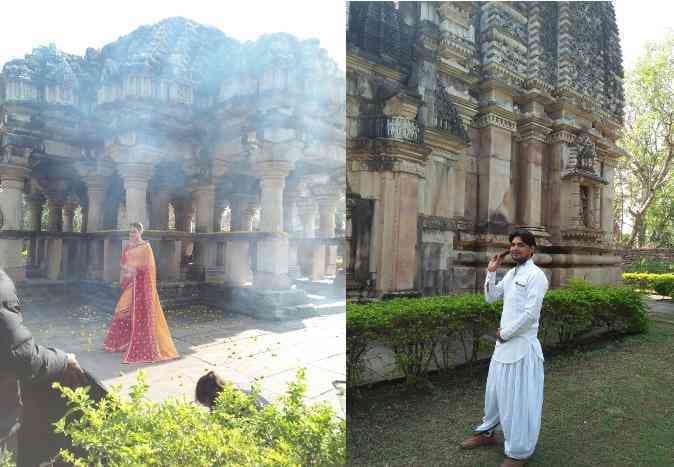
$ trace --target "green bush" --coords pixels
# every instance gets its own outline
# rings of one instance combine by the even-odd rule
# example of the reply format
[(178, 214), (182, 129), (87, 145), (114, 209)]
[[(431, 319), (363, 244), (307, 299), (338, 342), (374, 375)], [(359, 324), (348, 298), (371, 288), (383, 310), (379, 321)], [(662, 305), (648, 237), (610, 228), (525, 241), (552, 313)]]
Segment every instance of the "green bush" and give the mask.
[(117, 387), (98, 403), (91, 400), (85, 388), (72, 389), (56, 384), (71, 407), (65, 417), (56, 423), (56, 431), (66, 435), (87, 454), (81, 458), (66, 450), (59, 454), (65, 461), (77, 466), (137, 466), (141, 465), (174, 466), (220, 466), (224, 465), (261, 466), (297, 466), (344, 465), (346, 460), (345, 422), (337, 418), (329, 405), (323, 404), (306, 407), (302, 401), (306, 388), (304, 373), (301, 369), (297, 381), (290, 384), (287, 393), (277, 402), (258, 409), (256, 405), (257, 389), (250, 396), (229, 385), (219, 395), (212, 413), (186, 400), (172, 399), (158, 404), (143, 398), (148, 388), (141, 371), (135, 384), (130, 391), (130, 399), (122, 398)]
[(623, 279), (626, 284), (644, 290), (650, 290), (662, 296), (674, 296), (674, 274), (632, 273), (623, 273)]
[[(427, 371), (435, 357), (438, 367), (447, 369), (449, 352), (448, 345), (451, 338), (458, 337), (463, 344), (466, 360), (473, 361), (476, 357), (480, 342), (479, 337), (486, 332), (495, 330), (499, 314), (497, 305), (487, 304), (479, 294), (464, 294), (452, 296), (440, 296), (424, 298), (404, 298), (368, 303), (347, 303), (347, 380), (352, 387), (360, 382), (359, 376), (362, 369), (362, 357), (370, 344), (379, 342), (393, 349), (396, 364), (409, 383), (414, 382)], [(440, 361), (434, 351), (440, 343), (441, 353)]]
[(13, 455), (11, 451), (7, 450), (4, 449), (0, 447), (0, 467), (16, 467), (16, 463)]
[[(499, 325), (502, 303), (487, 304), (481, 294), (460, 294), (460, 295), (399, 299), (366, 303), (347, 303), (347, 380), (352, 387), (360, 384), (363, 367), (363, 356), (370, 347), (377, 344), (387, 346), (393, 350), (396, 366), (409, 382), (415, 382), (425, 374), (434, 360), (438, 369), (450, 369), (453, 353), (450, 344), (458, 339), (463, 346), (465, 361), (473, 362), (485, 343), (479, 337), (486, 333), (493, 334)], [(548, 291), (543, 302), (539, 334), (543, 345), (551, 340), (562, 345), (567, 345), (584, 333), (599, 328), (626, 333), (646, 332), (648, 324), (645, 304), (641, 294), (629, 287), (597, 287), (580, 280), (572, 280), (565, 287)]]

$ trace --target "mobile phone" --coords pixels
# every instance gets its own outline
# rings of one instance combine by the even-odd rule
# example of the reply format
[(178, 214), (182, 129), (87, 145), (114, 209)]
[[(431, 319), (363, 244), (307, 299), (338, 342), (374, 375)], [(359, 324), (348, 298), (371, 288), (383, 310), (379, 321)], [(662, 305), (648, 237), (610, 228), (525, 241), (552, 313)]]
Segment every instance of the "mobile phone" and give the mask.
[(498, 259), (503, 260), (510, 252), (510, 250), (508, 249), (498, 254)]

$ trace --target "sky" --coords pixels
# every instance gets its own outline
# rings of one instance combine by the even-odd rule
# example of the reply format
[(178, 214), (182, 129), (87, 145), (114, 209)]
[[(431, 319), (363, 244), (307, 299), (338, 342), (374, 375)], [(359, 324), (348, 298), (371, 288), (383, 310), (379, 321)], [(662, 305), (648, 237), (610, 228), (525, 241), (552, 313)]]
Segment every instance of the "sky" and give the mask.
[(621, 47), (623, 55), (623, 63), (626, 71), (632, 68), (643, 49), (644, 44), (650, 41), (656, 41), (670, 30), (674, 33), (674, 2), (669, 1), (645, 0), (618, 0), (614, 2), (616, 11), (616, 18), (621, 37)]
[[(252, 40), (262, 34), (276, 32), (288, 32), (300, 38), (316, 38), (343, 70), (345, 66), (345, 6), (342, 0), (237, 0), (233, 1), (203, 0), (166, 0), (160, 1), (124, 0), (86, 1), (82, 0), (42, 1), (12, 1), (12, 6), (2, 11), (3, 26), (0, 30), (0, 65), (14, 58), (21, 58), (34, 47), (52, 43), (65, 52), (82, 55), (87, 47), (100, 48), (142, 25), (155, 23), (170, 16), (183, 16), (204, 24), (217, 27), (229, 36), (241, 41)], [(656, 39), (674, 26), (674, 2), (661, 0), (614, 0), (621, 39), (625, 69), (631, 68), (646, 41)]]
[(0, 67), (13, 58), (21, 58), (35, 47), (54, 43), (58, 49), (68, 53), (83, 55), (87, 47), (100, 48), (131, 32), (142, 25), (153, 24), (169, 17), (182, 16), (203, 24), (216, 27), (228, 36), (241, 41), (254, 40), (261, 35), (276, 32), (288, 32), (301, 39), (316, 38), (341, 68), (345, 70), (345, 7), (343, 1), (331, 0), (237, 0), (233, 1), (213, 0), (164, 0), (160, 1), (124, 0), (85, 1), (81, 0), (41, 1), (22, 0), (12, 2), (11, 8), (3, 8), (0, 32)]

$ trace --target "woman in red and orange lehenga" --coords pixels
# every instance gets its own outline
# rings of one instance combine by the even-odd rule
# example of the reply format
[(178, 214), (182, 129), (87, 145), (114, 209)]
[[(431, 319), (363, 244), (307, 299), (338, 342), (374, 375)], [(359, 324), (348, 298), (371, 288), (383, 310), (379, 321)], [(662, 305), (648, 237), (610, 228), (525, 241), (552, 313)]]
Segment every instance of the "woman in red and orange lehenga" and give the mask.
[(153, 252), (148, 242), (142, 240), (143, 225), (139, 223), (131, 223), (130, 228), (130, 241), (124, 249), (120, 262), (122, 270), (121, 281), (122, 292), (104, 342), (104, 349), (111, 352), (124, 352), (123, 363), (149, 363), (178, 358), (179, 357), (171, 337), (159, 300), (156, 288), (156, 268)]

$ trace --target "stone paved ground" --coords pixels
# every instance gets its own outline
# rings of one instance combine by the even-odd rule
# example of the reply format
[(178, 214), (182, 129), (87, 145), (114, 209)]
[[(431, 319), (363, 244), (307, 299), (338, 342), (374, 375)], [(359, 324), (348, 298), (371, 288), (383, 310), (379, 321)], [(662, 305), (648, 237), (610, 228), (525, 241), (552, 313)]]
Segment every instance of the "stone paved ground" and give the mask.
[(667, 319), (674, 320), (674, 301), (670, 298), (657, 295), (650, 295), (649, 297), (648, 304), (650, 312), (653, 316), (657, 318)]
[(122, 364), (120, 355), (102, 351), (102, 342), (111, 317), (112, 310), (102, 310), (65, 297), (54, 296), (25, 300), (24, 320), (38, 343), (76, 353), (82, 366), (107, 385), (121, 384), (124, 390), (134, 382), (136, 373), (141, 368), (146, 370), (149, 387), (148, 397), (153, 400), (162, 400), (168, 397), (184, 395), (193, 400), (196, 380), (207, 371), (213, 369), (229, 380), (246, 388), (256, 381), (260, 384), (262, 395), (271, 400), (282, 394), (300, 367), (305, 368), (308, 386), (307, 402), (328, 401), (341, 417), (345, 416), (345, 395), (342, 391), (343, 385), (334, 382), (345, 380), (345, 314), (341, 313), (285, 322), (262, 321), (241, 315), (226, 314), (203, 307), (194, 307), (188, 310), (164, 310), (177, 348), (182, 358), (161, 364), (133, 365)]

